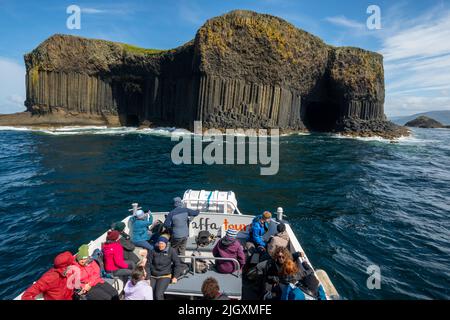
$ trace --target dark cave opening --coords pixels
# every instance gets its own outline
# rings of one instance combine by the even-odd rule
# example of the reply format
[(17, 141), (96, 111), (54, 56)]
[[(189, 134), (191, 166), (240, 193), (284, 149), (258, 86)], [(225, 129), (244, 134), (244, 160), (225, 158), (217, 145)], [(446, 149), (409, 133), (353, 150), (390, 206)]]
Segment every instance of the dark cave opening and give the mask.
[(336, 124), (339, 119), (339, 106), (333, 103), (329, 102), (308, 102), (302, 113), (302, 120), (308, 130), (312, 131), (321, 132), (327, 132), (332, 131)]

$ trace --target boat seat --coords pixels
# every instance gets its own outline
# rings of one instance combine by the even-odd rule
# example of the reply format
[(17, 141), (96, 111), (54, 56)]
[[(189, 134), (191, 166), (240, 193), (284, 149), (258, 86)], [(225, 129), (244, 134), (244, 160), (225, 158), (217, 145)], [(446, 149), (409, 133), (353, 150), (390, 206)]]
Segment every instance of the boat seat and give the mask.
[(231, 298), (240, 299), (242, 295), (242, 277), (234, 274), (221, 274), (214, 270), (209, 270), (205, 273), (198, 273), (194, 274), (190, 272), (178, 280), (177, 284), (170, 284), (165, 293), (170, 295), (187, 296), (195, 296), (202, 297), (203, 295), (201, 289), (203, 282), (209, 277), (213, 277), (219, 282), (220, 290)]

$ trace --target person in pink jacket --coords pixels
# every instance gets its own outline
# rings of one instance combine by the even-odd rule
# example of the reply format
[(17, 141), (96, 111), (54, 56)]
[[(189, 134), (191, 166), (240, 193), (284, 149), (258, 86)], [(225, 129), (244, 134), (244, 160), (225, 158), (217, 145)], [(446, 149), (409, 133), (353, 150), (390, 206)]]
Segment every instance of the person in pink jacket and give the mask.
[(104, 258), (104, 268), (106, 272), (110, 273), (114, 276), (120, 277), (126, 283), (131, 275), (132, 271), (135, 267), (135, 262), (128, 260), (124, 260), (123, 252), (123, 248), (119, 242), (120, 234), (118, 231), (114, 230), (108, 232), (106, 242), (102, 246), (102, 250)]
[(89, 258), (89, 249), (88, 245), (82, 245), (79, 249), (75, 257), (75, 261), (73, 271), (77, 273), (79, 277), (79, 282), (75, 284), (79, 296), (85, 296), (87, 300), (118, 300), (119, 298), (117, 290), (113, 288), (110, 284), (104, 281), (101, 277), (100, 268), (96, 261)]
[[(231, 258), (236, 259), (239, 263), (239, 268), (242, 268), (245, 263), (245, 255), (243, 249), (243, 247), (240, 242), (237, 238), (238, 231), (234, 229), (228, 229), (226, 232), (226, 236), (219, 241), (213, 249), (213, 256), (223, 258)], [(236, 269), (236, 263), (231, 261), (223, 260), (216, 260), (216, 267), (217, 271), (224, 274), (233, 273)]]

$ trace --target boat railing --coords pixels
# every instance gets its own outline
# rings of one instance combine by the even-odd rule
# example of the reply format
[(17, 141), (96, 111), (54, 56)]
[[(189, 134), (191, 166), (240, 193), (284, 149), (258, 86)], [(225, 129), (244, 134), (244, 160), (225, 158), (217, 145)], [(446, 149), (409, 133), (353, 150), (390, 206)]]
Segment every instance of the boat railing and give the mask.
[(237, 259), (231, 258), (215, 257), (195, 256), (179, 256), (179, 258), (183, 260), (186, 259), (190, 259), (192, 262), (192, 270), (195, 276), (196, 273), (197, 275), (196, 268), (196, 260), (202, 260), (223, 261), (229, 261), (233, 262), (234, 266), (234, 270), (231, 274), (239, 278), (241, 274), (241, 270), (240, 265)]
[(219, 213), (229, 213), (225, 211), (228, 209), (226, 208), (231, 208), (233, 213), (234, 212), (236, 213), (234, 214), (242, 215), (242, 214), (238, 208), (232, 201), (228, 200), (217, 200), (213, 199), (209, 200), (197, 199), (188, 199), (183, 200), (184, 205), (185, 204), (192, 207), (196, 205), (197, 209), (202, 209), (206, 206), (207, 210), (212, 205), (216, 204), (218, 209), (221, 206), (218, 206), (223, 204), (223, 212), (216, 212)]

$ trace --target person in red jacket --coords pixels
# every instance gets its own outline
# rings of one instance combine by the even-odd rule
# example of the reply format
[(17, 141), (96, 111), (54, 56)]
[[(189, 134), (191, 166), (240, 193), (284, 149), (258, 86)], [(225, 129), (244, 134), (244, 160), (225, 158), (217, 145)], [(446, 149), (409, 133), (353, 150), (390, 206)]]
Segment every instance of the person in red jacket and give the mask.
[(23, 300), (35, 300), (38, 295), (43, 294), (44, 300), (72, 300), (73, 290), (68, 284), (67, 272), (70, 266), (73, 264), (74, 260), (72, 253), (67, 251), (58, 255), (54, 260), (54, 267), (47, 271), (43, 276), (24, 292), (21, 298)]
[(104, 268), (106, 272), (111, 273), (115, 276), (122, 278), (125, 283), (131, 275), (133, 270), (136, 266), (134, 262), (129, 260), (124, 260), (123, 248), (119, 242), (120, 234), (117, 230), (112, 230), (107, 233), (107, 237), (106, 242), (102, 244), (102, 250), (104, 258)]
[(242, 268), (245, 263), (245, 256), (244, 252), (243, 247), (240, 242), (237, 238), (238, 231), (231, 228), (226, 231), (226, 236), (218, 241), (214, 248), (212, 252), (214, 257), (227, 258), (231, 258), (237, 260), (239, 264), (239, 267), (233, 261), (227, 260), (216, 260), (216, 268), (219, 273), (228, 274), (238, 270)]
[(89, 252), (89, 245), (82, 245), (79, 249), (75, 260), (74, 267), (79, 277), (79, 284), (76, 288), (80, 296), (86, 295), (85, 296), (87, 300), (119, 300), (119, 298), (117, 290), (101, 278), (100, 268), (96, 261), (90, 259)]

